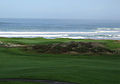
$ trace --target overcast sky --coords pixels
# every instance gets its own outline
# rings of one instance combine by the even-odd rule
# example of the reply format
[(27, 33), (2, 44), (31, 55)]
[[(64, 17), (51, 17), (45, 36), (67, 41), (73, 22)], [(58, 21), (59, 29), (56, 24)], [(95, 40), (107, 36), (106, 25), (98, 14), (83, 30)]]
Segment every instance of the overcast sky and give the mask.
[(107, 19), (119, 20), (120, 18), (120, 0), (0, 0), (0, 18), (41, 18), (62, 19), (100, 19), (109, 20)]

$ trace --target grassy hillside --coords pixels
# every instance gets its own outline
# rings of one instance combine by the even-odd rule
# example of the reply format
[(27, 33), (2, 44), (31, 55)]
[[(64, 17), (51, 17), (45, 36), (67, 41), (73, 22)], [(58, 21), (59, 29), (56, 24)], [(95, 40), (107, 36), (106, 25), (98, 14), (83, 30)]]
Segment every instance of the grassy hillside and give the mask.
[[(71, 82), (79, 84), (120, 84), (120, 79), (119, 81), (120, 75), (120, 56), (118, 55), (77, 55), (53, 54), (41, 54), (33, 52), (24, 51), (19, 48), (8, 48), (0, 47), (0, 78), (23, 78), (40, 79), (53, 80), (62, 81)], [(73, 41), (72, 39), (56, 39), (30, 38), (27, 39), (23, 38), (0, 38), (0, 41), (15, 43), (25, 44), (29, 45), (34, 44), (47, 44), (59, 42), (67, 42), (72, 40)], [(97, 42), (102, 42), (108, 47), (113, 49), (118, 48), (120, 48), (120, 42), (111, 40), (73, 40), (76, 41), (88, 42), (92, 41)], [(0, 82), (0, 84), (21, 84), (18, 82)], [(25, 83), (20, 83), (23, 84), (30, 84), (27, 82), (23, 82)], [(29, 83), (32, 84), (38, 84), (36, 83)]]

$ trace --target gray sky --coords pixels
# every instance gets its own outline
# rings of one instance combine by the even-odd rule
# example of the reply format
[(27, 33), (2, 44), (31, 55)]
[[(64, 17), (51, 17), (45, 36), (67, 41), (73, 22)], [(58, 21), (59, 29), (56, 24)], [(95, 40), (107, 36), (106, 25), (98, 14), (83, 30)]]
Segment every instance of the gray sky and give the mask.
[(120, 18), (120, 0), (0, 0), (0, 18), (41, 18), (62, 19), (100, 19), (109, 20), (107, 19), (119, 20)]

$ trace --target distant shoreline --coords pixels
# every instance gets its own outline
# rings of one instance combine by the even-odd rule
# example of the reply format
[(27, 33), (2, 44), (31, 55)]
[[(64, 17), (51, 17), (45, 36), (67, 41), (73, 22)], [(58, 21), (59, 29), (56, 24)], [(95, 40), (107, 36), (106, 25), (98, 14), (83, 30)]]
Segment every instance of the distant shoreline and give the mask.
[(10, 37), (12, 36), (7, 37), (3, 36), (3, 37), (0, 36), (0, 38), (16, 38), (16, 39), (19, 38), (17, 39), (22, 38), (27, 39), (34, 38), (38, 38), (42, 39), (40, 38), (47, 39), (67, 39), (80, 40), (113, 40), (120, 41), (120, 39), (96, 39), (84, 38), (71, 37), (61, 38), (51, 38), (39, 37), (30, 36), (28, 37)]
[[(100, 40), (98, 39), (102, 39), (106, 40), (104, 39), (109, 40), (120, 40), (120, 35), (115, 36), (110, 34), (109, 33), (110, 32), (111, 34), (111, 32), (116, 33), (116, 32), (119, 33), (117, 31), (102, 31), (98, 32), (100, 31), (88, 32), (13, 32), (9, 31), (11, 32), (0, 32), (0, 37), (13, 38), (44, 38), (49, 39), (62, 38), (77, 39), (95, 39)], [(107, 35), (103, 33), (108, 33)]]

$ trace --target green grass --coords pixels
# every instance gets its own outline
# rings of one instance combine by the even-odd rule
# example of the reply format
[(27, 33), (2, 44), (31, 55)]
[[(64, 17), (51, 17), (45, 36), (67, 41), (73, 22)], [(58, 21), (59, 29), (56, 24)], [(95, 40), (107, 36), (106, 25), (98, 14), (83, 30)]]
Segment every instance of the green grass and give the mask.
[[(22, 51), (21, 49), (15, 48), (0, 48), (0, 78), (22, 78), (41, 79), (52, 80), (61, 81), (72, 82), (80, 84), (120, 84), (120, 56), (118, 55), (94, 55), (61, 55), (53, 54), (55, 55), (49, 54), (38, 54), (38, 53)], [(66, 42), (70, 40), (71, 41), (70, 39), (55, 39), (55, 40), (35, 38), (36, 39), (24, 39), (12, 38), (14, 39), (6, 38), (1, 38), (0, 40), (3, 41), (10, 42), (15, 41), (21, 43), (35, 44), (47, 42), (49, 43), (56, 42), (62, 42), (66, 41)], [(96, 41), (105, 43), (108, 47), (110, 47), (114, 48), (114, 45), (110, 46), (108, 46), (116, 41), (108, 40), (74, 40), (77, 41)], [(0, 84), (19, 84), (21, 83), (17, 82), (13, 83), (9, 82), (0, 82)], [(26, 83), (23, 82), (23, 83), (20, 84), (35, 84), (37, 83)], [(108, 41), (108, 45), (107, 43)]]
[(52, 55), (46, 54), (48, 55), (42, 54), (42, 55), (30, 53), (28, 55), (26, 52), (22, 53), (23, 52), (18, 49), (12, 49), (0, 48), (0, 59), (0, 78), (23, 78), (40, 79), (55, 80), (62, 81), (73, 82), (81, 84), (119, 84), (120, 82), (119, 77), (120, 79), (120, 56), (95, 56), (71, 55)]
[(0, 82), (0, 84), (46, 84), (44, 83), (39, 83), (27, 82)]

